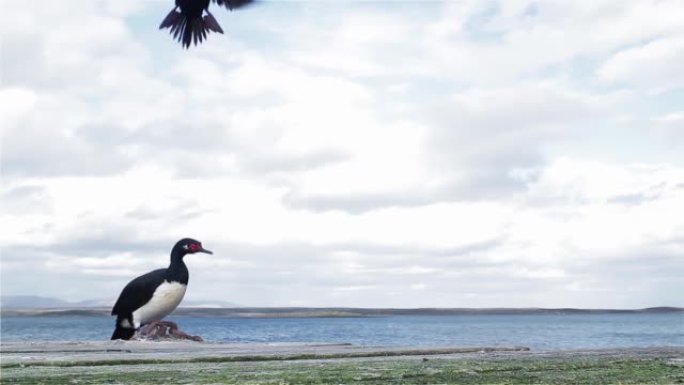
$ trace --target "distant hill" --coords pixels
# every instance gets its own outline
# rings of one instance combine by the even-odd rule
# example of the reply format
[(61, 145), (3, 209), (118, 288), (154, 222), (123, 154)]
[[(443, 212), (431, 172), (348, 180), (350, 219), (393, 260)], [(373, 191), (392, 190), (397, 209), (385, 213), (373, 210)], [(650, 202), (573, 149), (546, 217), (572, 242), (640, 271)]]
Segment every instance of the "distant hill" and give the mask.
[(370, 317), (393, 316), (437, 316), (460, 315), (511, 315), (554, 314), (558, 315), (581, 314), (619, 314), (652, 313), (684, 312), (684, 308), (674, 307), (655, 307), (643, 309), (587, 309), (565, 308), (416, 308), (412, 309), (394, 308), (345, 308), (341, 307), (321, 308), (291, 307), (272, 307), (268, 308), (258, 307), (224, 308), (193, 308), (181, 307), (174, 312), (178, 315), (211, 316), (246, 318), (325, 317)]
[(4, 309), (23, 309), (46, 308), (60, 308), (79, 307), (78, 303), (61, 300), (56, 298), (36, 296), (26, 295), (19, 295), (15, 296), (4, 296), (0, 297), (0, 307)]
[(216, 300), (185, 300), (181, 303), (181, 307), (186, 308), (241, 308), (244, 306), (231, 302)]
[[(675, 313), (684, 312), (684, 308), (676, 307), (656, 307), (641, 309), (590, 309), (558, 308), (554, 309), (544, 308), (429, 308), (405, 309), (339, 308), (274, 307), (270, 308), (258, 307), (193, 307), (191, 302), (191, 306), (182, 306), (174, 311), (173, 315), (180, 315), (202, 317), (259, 318), (325, 318), (358, 317), (409, 316), (445, 316), (502, 315), (536, 315), (541, 314), (562, 315), (585, 314), (628, 314), (651, 313)], [(76, 315), (109, 316), (110, 306), (102, 307), (60, 307), (53, 306), (42, 308), (1, 308), (1, 316), (69, 316)]]
[[(663, 306), (640, 309), (588, 309), (566, 308), (362, 308), (328, 307), (313, 308), (301, 307), (245, 307), (229, 302), (217, 300), (185, 300), (173, 314), (180, 315), (233, 317), (240, 318), (327, 317), (367, 317), (409, 315), (496, 315), (541, 314), (642, 313), (657, 313), (684, 312), (684, 308)], [(24, 295), (0, 296), (0, 309), (4, 316), (13, 315), (35, 315), (108, 314), (115, 299), (94, 299), (72, 302), (50, 297)]]
[[(87, 308), (108, 308), (114, 305), (115, 299), (91, 299), (79, 301), (67, 301), (52, 297), (48, 297), (25, 295), (16, 295), (12, 296), (0, 296), (0, 308), (4, 310), (13, 309), (64, 309)], [(220, 308), (234, 308), (241, 306), (232, 302), (212, 300), (187, 300), (182, 303), (183, 307)]]

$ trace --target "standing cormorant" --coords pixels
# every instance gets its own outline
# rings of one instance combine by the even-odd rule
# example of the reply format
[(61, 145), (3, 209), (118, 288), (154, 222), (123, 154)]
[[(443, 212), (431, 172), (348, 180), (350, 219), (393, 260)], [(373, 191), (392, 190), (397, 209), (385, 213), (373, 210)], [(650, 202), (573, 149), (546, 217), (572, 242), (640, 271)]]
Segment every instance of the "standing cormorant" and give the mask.
[[(177, 307), (183, 298), (188, 284), (189, 272), (183, 260), (185, 255), (200, 252), (212, 254), (209, 250), (204, 249), (199, 241), (187, 237), (178, 241), (171, 251), (169, 267), (155, 270), (134, 279), (125, 286), (112, 310), (111, 314), (117, 316), (115, 329), (111, 339), (130, 339), (140, 327), (155, 322), (160, 321)], [(181, 332), (176, 334), (186, 337), (190, 337)], [(176, 330), (172, 326), (172, 332)]]

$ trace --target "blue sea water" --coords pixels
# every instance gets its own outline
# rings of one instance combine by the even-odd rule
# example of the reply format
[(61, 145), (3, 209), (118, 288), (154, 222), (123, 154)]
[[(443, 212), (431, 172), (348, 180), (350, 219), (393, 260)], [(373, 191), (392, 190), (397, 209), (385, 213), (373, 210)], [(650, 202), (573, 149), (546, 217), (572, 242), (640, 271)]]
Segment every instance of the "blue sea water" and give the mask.
[[(201, 335), (206, 341), (244, 343), (293, 342), (351, 343), (355, 345), (387, 346), (525, 346), (538, 350), (665, 346), (684, 346), (684, 312), (652, 314), (566, 314), (399, 316), (356, 318), (236, 318), (210, 317), (172, 316), (167, 319), (177, 322), (183, 330), (190, 334)], [(92, 341), (109, 339), (114, 323), (112, 318), (101, 316), (66, 316), (16, 317), (2, 317), (0, 328), (2, 341), (59, 341), (69, 340)]]

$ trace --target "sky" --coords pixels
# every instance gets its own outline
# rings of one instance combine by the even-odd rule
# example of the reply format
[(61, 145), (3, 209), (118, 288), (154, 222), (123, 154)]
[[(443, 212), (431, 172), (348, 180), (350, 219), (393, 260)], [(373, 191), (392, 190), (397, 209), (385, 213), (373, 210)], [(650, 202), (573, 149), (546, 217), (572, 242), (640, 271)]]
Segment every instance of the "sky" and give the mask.
[(251, 306), (639, 308), (653, 306), (684, 306), (684, 4), (681, 0), (528, 0), (362, 1), (265, 0), (247, 9), (231, 12), (213, 5), (211, 9), (226, 34), (211, 34), (203, 45), (186, 50), (157, 26), (173, 6), (172, 0), (1, 0), (0, 31), (2, 38), (0, 108), (2, 132), (1, 290), (3, 295), (39, 295), (69, 300), (102, 299), (113, 302), (129, 279), (153, 269), (167, 266), (171, 247), (179, 238), (194, 237), (215, 253), (186, 256), (191, 278), (185, 300), (209, 304), (222, 301)]

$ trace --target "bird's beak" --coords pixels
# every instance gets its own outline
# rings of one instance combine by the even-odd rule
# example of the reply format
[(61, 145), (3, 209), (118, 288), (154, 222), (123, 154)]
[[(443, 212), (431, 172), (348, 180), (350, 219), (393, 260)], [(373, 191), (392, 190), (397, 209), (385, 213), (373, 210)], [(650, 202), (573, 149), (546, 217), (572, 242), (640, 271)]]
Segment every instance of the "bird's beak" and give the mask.
[(213, 252), (209, 250), (202, 248), (197, 252), (201, 252), (209, 254), (213, 254)]

